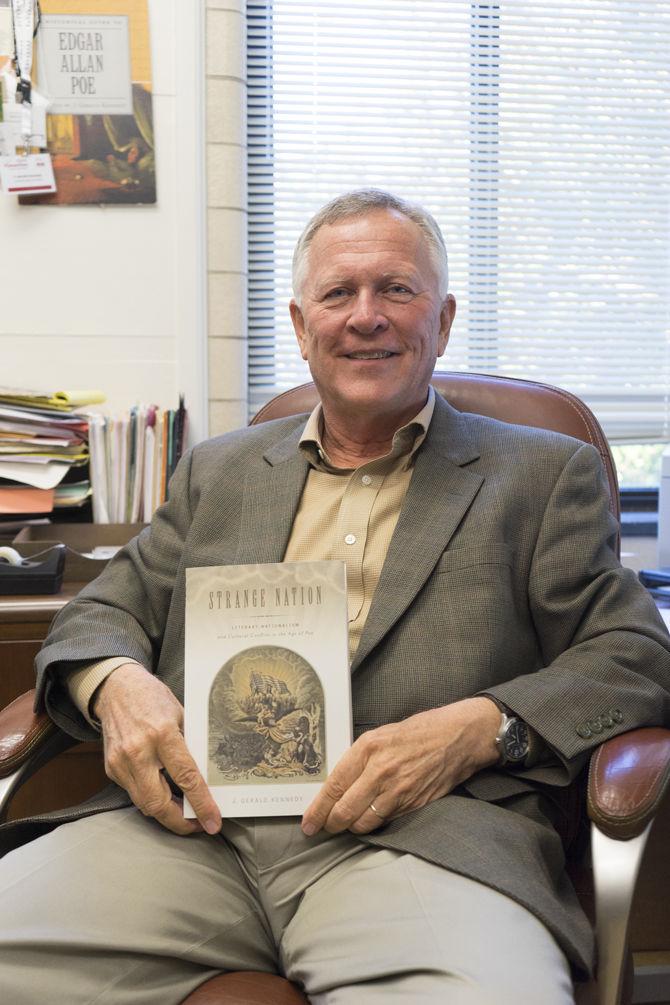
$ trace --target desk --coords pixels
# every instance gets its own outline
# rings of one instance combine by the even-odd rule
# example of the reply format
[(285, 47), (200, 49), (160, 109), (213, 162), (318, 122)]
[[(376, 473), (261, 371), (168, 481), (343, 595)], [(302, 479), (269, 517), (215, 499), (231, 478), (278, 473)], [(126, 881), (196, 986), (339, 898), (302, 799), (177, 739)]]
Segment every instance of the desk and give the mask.
[[(21, 694), (35, 686), (33, 662), (53, 618), (67, 602), (77, 594), (84, 584), (67, 582), (59, 594), (46, 596), (0, 597), (0, 708), (4, 707)], [(92, 795), (107, 783), (102, 764), (100, 743), (86, 743), (74, 747), (46, 765), (25, 784), (13, 800), (9, 814), (9, 820), (76, 804)]]

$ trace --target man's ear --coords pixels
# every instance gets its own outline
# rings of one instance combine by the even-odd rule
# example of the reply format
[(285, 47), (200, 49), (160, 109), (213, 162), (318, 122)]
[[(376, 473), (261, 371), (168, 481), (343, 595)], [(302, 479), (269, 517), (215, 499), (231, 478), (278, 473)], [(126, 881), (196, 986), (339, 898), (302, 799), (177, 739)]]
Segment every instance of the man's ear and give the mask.
[(307, 341), (305, 329), (304, 318), (302, 311), (295, 299), (291, 299), (289, 306), (291, 319), (302, 357), (304, 360), (308, 360), (307, 345)]
[(452, 294), (448, 294), (442, 306), (440, 314), (440, 329), (437, 355), (441, 357), (444, 353), (448, 342), (451, 329), (456, 313), (456, 302), (455, 298)]

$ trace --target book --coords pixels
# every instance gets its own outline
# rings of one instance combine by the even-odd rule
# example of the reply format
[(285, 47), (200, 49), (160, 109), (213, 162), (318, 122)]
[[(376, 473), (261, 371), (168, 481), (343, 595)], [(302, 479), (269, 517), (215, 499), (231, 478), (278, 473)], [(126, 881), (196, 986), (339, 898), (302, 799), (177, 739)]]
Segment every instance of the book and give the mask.
[[(168, 458), (167, 435), (170, 428), (184, 427), (187, 413), (181, 397), (179, 409), (160, 411), (156, 405), (135, 405), (127, 412), (111, 416), (90, 415), (89, 429), (90, 468), (92, 485), (93, 515), (95, 523), (122, 522), (148, 522), (159, 505), (165, 501), (167, 481), (183, 452), (184, 438), (171, 437), (172, 454)], [(0, 465), (2, 462), (2, 433), (0, 429)]]
[[(185, 740), (224, 817), (302, 815), (352, 740), (352, 730), (345, 562), (315, 561), (191, 568), (186, 570), (185, 658)], [(185, 817), (196, 816), (185, 798)]]

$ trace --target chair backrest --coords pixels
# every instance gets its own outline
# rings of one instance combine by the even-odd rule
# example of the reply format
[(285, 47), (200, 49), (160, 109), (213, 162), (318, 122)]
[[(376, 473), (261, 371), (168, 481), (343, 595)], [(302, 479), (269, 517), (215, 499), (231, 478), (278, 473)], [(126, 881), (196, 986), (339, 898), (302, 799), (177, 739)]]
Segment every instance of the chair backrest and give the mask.
[[(458, 411), (475, 413), (512, 423), (557, 431), (591, 444), (597, 448), (601, 455), (609, 483), (611, 509), (618, 521), (620, 516), (619, 496), (616, 470), (608, 444), (602, 429), (592, 412), (578, 397), (562, 389), (536, 382), (505, 377), (466, 373), (433, 373), (432, 385)], [(252, 422), (256, 423), (311, 411), (319, 400), (314, 383), (307, 383), (279, 394), (259, 410)]]

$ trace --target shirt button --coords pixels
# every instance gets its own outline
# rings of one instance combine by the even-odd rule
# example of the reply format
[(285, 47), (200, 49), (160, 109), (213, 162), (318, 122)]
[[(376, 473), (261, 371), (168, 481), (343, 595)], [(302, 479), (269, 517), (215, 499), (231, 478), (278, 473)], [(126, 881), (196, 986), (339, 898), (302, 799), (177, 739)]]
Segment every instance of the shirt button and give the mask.
[(344, 539), (345, 543), (348, 545), (352, 545), (356, 543), (356, 536), (352, 534), (347, 534)]
[(372, 480), (371, 476), (367, 475), (369, 474), (364, 474), (361, 479), (362, 483), (367, 486), (371, 484)]

